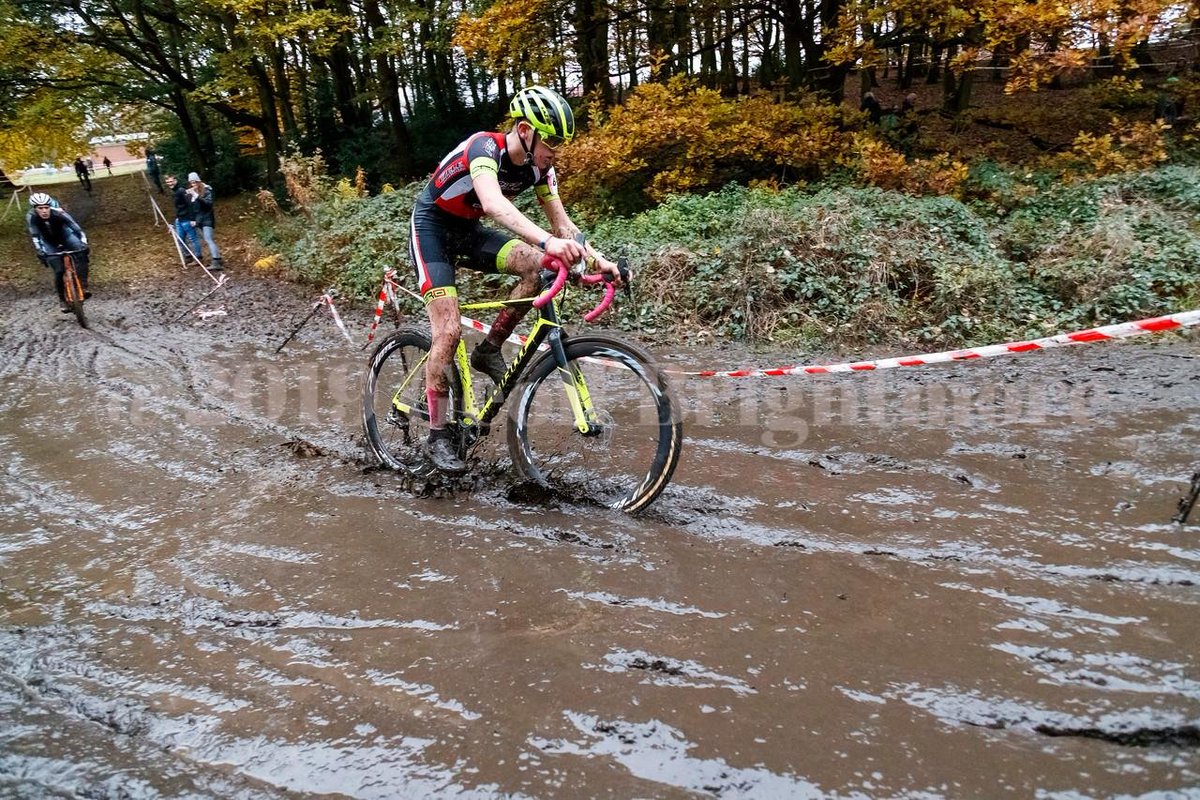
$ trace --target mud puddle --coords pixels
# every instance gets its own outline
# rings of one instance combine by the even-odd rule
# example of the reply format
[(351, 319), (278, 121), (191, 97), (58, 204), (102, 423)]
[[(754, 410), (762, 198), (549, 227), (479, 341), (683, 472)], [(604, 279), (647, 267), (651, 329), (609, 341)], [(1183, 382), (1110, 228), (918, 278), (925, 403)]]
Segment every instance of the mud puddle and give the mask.
[[(1168, 523), (1200, 460), (1200, 350), (1194, 338), (1086, 347), (989, 362), (866, 375), (748, 381), (675, 381), (687, 409), (684, 453), (671, 489), (638, 519), (516, 484), (501, 445), (482, 447), (471, 480), (415, 486), (363, 462), (356, 395), (364, 353), (352, 350), (325, 319), (273, 354), (308, 299), (283, 285), (236, 279), (220, 316), (169, 324), (189, 303), (139, 290), (90, 304), (94, 331), (80, 331), (39, 295), (7, 294), (0, 338), (0, 444), (6, 454), (0, 508), (0, 794), (18, 797), (532, 796), (787, 797), (1186, 795), (1200, 785), (1200, 670), (1200, 528)], [(671, 368), (732, 367), (775, 360), (730, 350), (669, 355)], [(367, 318), (349, 313), (351, 328), (362, 336)]]

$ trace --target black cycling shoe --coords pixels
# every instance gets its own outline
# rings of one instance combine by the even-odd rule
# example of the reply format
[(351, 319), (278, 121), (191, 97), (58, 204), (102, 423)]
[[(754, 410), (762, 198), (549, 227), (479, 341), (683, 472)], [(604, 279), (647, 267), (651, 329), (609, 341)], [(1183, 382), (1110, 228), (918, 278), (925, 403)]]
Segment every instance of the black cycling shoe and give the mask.
[(92, 297), (92, 293), (89, 291), (85, 290), (84, 293), (84, 300), (90, 299)]
[(63, 304), (60, 308), (60, 313), (73, 313), (73, 308), (69, 305)]
[(495, 385), (499, 385), (507, 369), (507, 365), (498, 347), (484, 341), (475, 347), (470, 358), (470, 366), (475, 370), (489, 377)]
[(426, 444), (426, 454), (430, 461), (437, 470), (446, 474), (459, 475), (467, 472), (467, 465), (457, 454), (455, 446), (449, 437), (431, 435)]

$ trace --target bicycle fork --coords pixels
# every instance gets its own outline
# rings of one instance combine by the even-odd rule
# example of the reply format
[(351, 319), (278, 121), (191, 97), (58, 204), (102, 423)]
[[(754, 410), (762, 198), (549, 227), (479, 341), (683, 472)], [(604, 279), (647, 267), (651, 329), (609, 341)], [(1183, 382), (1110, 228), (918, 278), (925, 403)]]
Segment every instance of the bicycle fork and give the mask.
[(575, 427), (582, 435), (590, 437), (599, 435), (604, 431), (593, 406), (584, 376), (576, 363), (568, 361), (559, 330), (555, 328), (549, 339), (549, 345), (556, 363), (556, 368), (563, 383), (568, 403), (571, 409)]

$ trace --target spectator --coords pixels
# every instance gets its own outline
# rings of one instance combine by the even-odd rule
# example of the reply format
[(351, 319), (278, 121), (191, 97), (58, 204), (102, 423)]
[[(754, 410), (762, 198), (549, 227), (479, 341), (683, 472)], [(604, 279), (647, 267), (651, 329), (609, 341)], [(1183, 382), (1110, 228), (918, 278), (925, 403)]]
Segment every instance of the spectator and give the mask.
[(1174, 75), (1166, 79), (1156, 99), (1155, 118), (1170, 126), (1174, 127), (1183, 114), (1184, 102), (1177, 94), (1179, 78)]
[(95, 171), (94, 165), (94, 161), (91, 157), (85, 158), (85, 162), (89, 175), (90, 176), (94, 175)]
[(103, 159), (103, 164), (107, 170), (109, 175), (112, 176), (112, 162), (106, 155)]
[(174, 227), (179, 241), (184, 247), (188, 248), (188, 253), (198, 262), (202, 252), (201, 248), (200, 233), (197, 228), (190, 198), (187, 190), (178, 181), (175, 175), (168, 175), (165, 180), (167, 187), (171, 192), (174, 201), (175, 213)]
[(91, 192), (91, 184), (87, 166), (81, 157), (77, 157), (74, 163), (74, 167), (77, 177), (82, 185), (87, 191)]
[(905, 96), (901, 106), (899, 124), (899, 134), (904, 152), (908, 153), (918, 133), (918, 113), (916, 107), (917, 97), (915, 93), (910, 93)]
[(153, 148), (149, 147), (146, 150), (146, 171), (150, 179), (156, 186), (160, 194), (165, 193), (161, 182), (161, 174), (156, 152)]
[(196, 172), (191, 172), (188, 176), (189, 187), (187, 193), (195, 226), (200, 229), (209, 251), (210, 259), (210, 270), (219, 271), (223, 270), (223, 264), (219, 250), (213, 238), (213, 232), (215, 225), (215, 215), (213, 205), (213, 188), (204, 183)]
[(870, 123), (874, 125), (879, 125), (881, 121), (883, 112), (882, 106), (876, 98), (873, 92), (869, 91), (862, 96), (860, 104), (860, 111), (866, 111), (868, 115)]

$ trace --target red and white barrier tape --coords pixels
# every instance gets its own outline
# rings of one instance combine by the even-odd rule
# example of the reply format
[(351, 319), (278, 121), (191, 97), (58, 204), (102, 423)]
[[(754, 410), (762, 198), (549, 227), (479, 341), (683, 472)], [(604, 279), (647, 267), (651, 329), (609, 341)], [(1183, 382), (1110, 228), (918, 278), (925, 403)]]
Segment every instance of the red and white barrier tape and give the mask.
[(225, 307), (223, 304), (213, 309), (198, 308), (193, 313), (202, 320), (206, 320), (213, 317), (226, 316), (227, 312)]
[[(1200, 309), (1159, 317), (1105, 326), (1036, 339), (928, 354), (824, 365), (802, 365), (764, 369), (755, 368), (727, 371), (702, 370), (698, 371), (664, 370), (671, 374), (692, 377), (728, 377), (732, 378), (755, 377), (779, 377), (799, 375), (862, 372), (984, 358), (1042, 350), (1071, 345), (1125, 338), (1141, 335), (1181, 329), (1200, 325)], [(492, 326), (468, 317), (460, 316), (462, 326), (487, 334)], [(519, 346), (524, 344), (526, 337), (514, 334), (505, 341)], [(419, 295), (403, 287), (398, 287), (419, 300)]]
[(394, 269), (385, 268), (374, 317), (368, 333), (366, 345), (368, 345), (373, 341), (377, 329), (382, 317), (385, 306), (390, 303), (397, 313), (400, 314), (399, 302), (396, 293), (396, 289), (403, 289), (395, 279), (396, 273)]
[(745, 369), (730, 371), (672, 371), (676, 374), (695, 377), (768, 377), (872, 371), (900, 367), (920, 366), (929, 364), (968, 360), (1041, 350), (1077, 344), (1127, 338), (1139, 335), (1175, 330), (1200, 325), (1200, 309), (1160, 317), (1106, 326), (1032, 340), (1006, 343), (930, 354), (826, 365), (804, 365), (766, 369)]
[(343, 334), (352, 347), (354, 342), (336, 309), (331, 295), (327, 293), (322, 295), (313, 306), (314, 311), (322, 305), (327, 306), (334, 321), (338, 328)]

